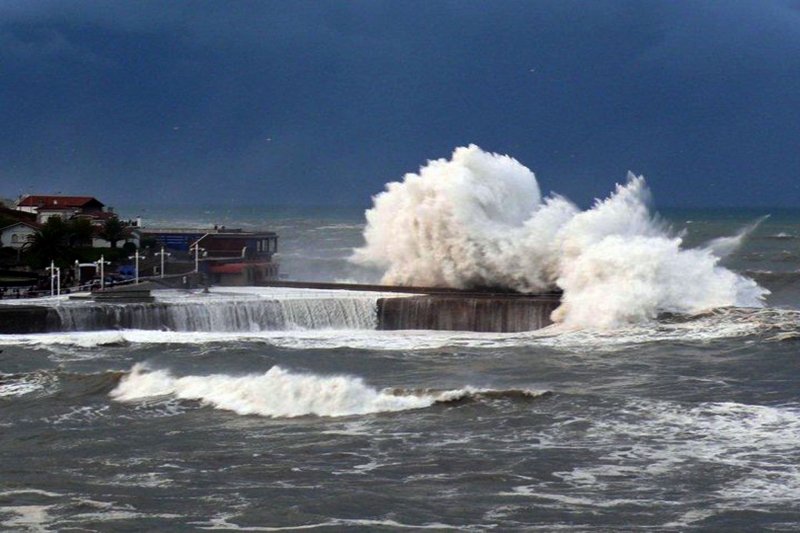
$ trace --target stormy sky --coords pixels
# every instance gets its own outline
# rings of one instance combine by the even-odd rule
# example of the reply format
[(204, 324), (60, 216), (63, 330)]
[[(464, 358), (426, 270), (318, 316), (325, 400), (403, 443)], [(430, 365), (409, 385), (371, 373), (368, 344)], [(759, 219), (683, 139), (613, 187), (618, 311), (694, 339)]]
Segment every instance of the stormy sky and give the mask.
[(800, 1), (794, 0), (575, 0), (229, 1), (1, 0), (0, 5), (0, 196), (40, 193), (88, 194), (110, 204), (369, 205), (370, 197), (432, 159), (449, 157), (455, 147), (474, 143), (489, 151), (511, 155), (535, 172), (544, 192), (555, 191), (584, 206), (605, 195), (630, 171), (646, 175), (658, 206), (798, 206), (800, 199)]

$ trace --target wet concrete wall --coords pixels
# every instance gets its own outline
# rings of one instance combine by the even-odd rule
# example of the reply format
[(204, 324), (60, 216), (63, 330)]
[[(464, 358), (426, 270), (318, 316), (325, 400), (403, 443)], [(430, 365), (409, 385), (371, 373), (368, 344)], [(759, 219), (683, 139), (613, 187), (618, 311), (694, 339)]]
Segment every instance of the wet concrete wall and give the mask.
[(516, 332), (540, 329), (551, 324), (550, 314), (559, 304), (559, 299), (555, 297), (525, 298), (433, 296), (417, 296), (413, 297), (384, 298), (378, 299), (378, 317), (379, 329), (388, 330), (415, 329), (490, 332)]
[(19, 334), (42, 333), (57, 330), (60, 326), (57, 314), (52, 310), (46, 307), (40, 306), (22, 306), (15, 305), (11, 306), (0, 307), (0, 334)]
[[(551, 325), (550, 314), (559, 304), (558, 296), (521, 297), (517, 296), (436, 294), (415, 296), (387, 297), (378, 299), (377, 317), (378, 329), (387, 330), (417, 329), (490, 332), (515, 332), (539, 329)], [(95, 305), (63, 310), (61, 316), (56, 310), (44, 306), (26, 305), (0, 306), (0, 334), (22, 334), (58, 331), (80, 331), (123, 328), (146, 329), (171, 329), (175, 326), (170, 318), (173, 314), (169, 304), (114, 299), (107, 301), (97, 301)]]

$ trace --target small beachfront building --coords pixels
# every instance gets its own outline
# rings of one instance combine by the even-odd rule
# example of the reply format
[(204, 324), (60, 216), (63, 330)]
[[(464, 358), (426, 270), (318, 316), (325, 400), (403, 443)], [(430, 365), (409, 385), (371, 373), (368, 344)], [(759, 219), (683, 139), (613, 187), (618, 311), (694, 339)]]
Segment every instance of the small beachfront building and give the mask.
[(37, 224), (25, 222), (18, 222), (0, 229), (0, 246), (5, 247), (10, 247), (16, 249), (21, 249), (24, 245), (33, 240), (35, 234), (39, 227)]

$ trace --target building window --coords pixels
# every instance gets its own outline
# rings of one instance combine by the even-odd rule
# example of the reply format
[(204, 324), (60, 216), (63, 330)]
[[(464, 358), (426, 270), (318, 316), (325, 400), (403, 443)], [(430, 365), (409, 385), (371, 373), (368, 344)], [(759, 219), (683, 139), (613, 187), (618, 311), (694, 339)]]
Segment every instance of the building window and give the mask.
[(19, 241), (19, 236), (16, 234), (12, 234), (11, 238), (11, 242), (14, 243), (18, 243)]

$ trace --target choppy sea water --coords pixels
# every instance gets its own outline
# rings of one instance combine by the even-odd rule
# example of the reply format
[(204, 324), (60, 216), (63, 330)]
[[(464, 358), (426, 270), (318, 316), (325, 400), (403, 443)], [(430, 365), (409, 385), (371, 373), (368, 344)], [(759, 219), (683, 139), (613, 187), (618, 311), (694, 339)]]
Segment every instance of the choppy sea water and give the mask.
[[(181, 331), (120, 330), (0, 337), (0, 529), (12, 531), (394, 530), (539, 531), (795, 531), (800, 529), (800, 425), (798, 300), (800, 215), (781, 211), (760, 224), (722, 264), (752, 278), (771, 291), (764, 309), (724, 308), (693, 315), (662, 315), (657, 319), (610, 330), (554, 328), (518, 334), (373, 330), (366, 321), (345, 328), (290, 325), (280, 329)], [(210, 210), (185, 214), (184, 223), (267, 226), (280, 232), (284, 272), (295, 278), (344, 280), (367, 274), (344, 261), (360, 240), (363, 212), (251, 212), (239, 219)], [(681, 230), (687, 247), (732, 234), (768, 212), (723, 211), (665, 212), (665, 216)], [(196, 294), (164, 293), (161, 299), (203, 298)], [(235, 297), (221, 289), (216, 298)]]

